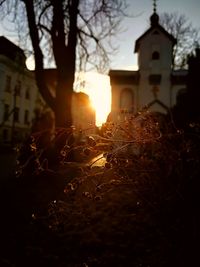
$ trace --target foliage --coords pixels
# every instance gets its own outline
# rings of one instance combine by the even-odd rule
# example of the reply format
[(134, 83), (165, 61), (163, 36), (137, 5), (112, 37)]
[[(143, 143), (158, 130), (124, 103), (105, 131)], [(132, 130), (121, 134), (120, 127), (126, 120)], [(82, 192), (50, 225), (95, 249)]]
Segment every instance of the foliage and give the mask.
[[(22, 204), (24, 215), (24, 192), (26, 192), (26, 211), (28, 220), (32, 223), (23, 228), (23, 242), (28, 245), (20, 245), (23, 256), (19, 259), (20, 265), (29, 263), (29, 267), (40, 262), (54, 266), (178, 266), (197, 266), (198, 255), (194, 252), (199, 241), (199, 229), (198, 224), (200, 217), (198, 205), (199, 201), (199, 153), (200, 147), (199, 124), (191, 125), (184, 131), (176, 128), (172, 121), (163, 115), (151, 113), (147, 111), (131, 117), (124, 122), (105, 124), (100, 135), (86, 135), (84, 140), (69, 142), (69, 134), (66, 140), (66, 146), (59, 151), (61, 157), (57, 164), (57, 168), (49, 163), (47, 169), (34, 169), (40, 171), (30, 175), (33, 171), (29, 170), (18, 179), (21, 202), (17, 208), (19, 213)], [(91, 161), (88, 157), (85, 163), (69, 162), (68, 152), (76, 149), (87, 157), (88, 153), (104, 153), (99, 156), (99, 160)], [(41, 163), (43, 159), (39, 153), (38, 159)], [(40, 151), (37, 144), (33, 149)], [(33, 143), (29, 144), (30, 148), (33, 147)]]

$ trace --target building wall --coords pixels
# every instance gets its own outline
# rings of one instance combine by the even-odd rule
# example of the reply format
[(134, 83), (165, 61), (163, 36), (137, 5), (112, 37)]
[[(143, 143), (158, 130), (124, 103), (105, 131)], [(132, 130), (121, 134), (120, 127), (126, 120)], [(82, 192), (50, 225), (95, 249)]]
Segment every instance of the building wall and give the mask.
[[(123, 120), (125, 116), (134, 112), (137, 111), (137, 93), (138, 87), (139, 86), (128, 83), (116, 84), (118, 83), (113, 83), (111, 84), (112, 92), (112, 102), (111, 111), (112, 109), (111, 119), (115, 121), (119, 121)], [(131, 100), (129, 99), (129, 101), (126, 100), (126, 97), (129, 98), (133, 98)], [(125, 101), (123, 101), (123, 98), (125, 98)], [(132, 95), (129, 93), (130, 91), (132, 94)], [(126, 92), (127, 92), (127, 96), (126, 96)], [(122, 103), (125, 102), (124, 104)]]
[[(181, 90), (186, 89), (186, 83), (183, 82), (178, 84), (172, 84), (170, 78), (171, 72), (169, 73), (162, 72), (161, 76), (162, 76), (160, 84), (155, 86), (149, 83), (149, 72), (147, 71), (142, 73), (138, 86), (130, 83), (123, 83), (117, 84), (119, 83), (112, 82), (112, 78), (111, 76), (112, 99), (112, 103), (111, 114), (110, 118), (115, 121), (124, 118), (124, 115), (122, 115), (122, 110), (120, 104), (121, 95), (124, 90), (129, 89), (133, 92), (133, 108), (131, 113), (135, 113), (141, 110), (147, 105), (157, 99), (162, 102), (165, 106), (169, 108), (173, 107), (176, 103), (178, 94)], [(166, 113), (166, 109), (159, 105), (153, 105), (149, 110), (156, 111), (163, 113)]]
[[(32, 122), (35, 117), (35, 110), (44, 111), (44, 109), (48, 112), (45, 102), (42, 98), (37, 87), (35, 79), (34, 72), (27, 70), (25, 63), (25, 56), (23, 50), (11, 42), (3, 36), (0, 36), (0, 144), (22, 140), (31, 130)], [(88, 96), (74, 93), (73, 97), (72, 110), (73, 120), (74, 124), (77, 129), (92, 129), (93, 133), (95, 130), (95, 113), (90, 104)], [(44, 74), (50, 90), (55, 94), (56, 78), (56, 72), (55, 68), (50, 70), (45, 70)]]
[[(158, 29), (154, 28), (156, 29), (152, 29), (150, 33), (141, 39), (138, 54), (139, 59), (138, 64), (140, 70), (147, 70), (154, 74), (159, 73), (161, 69), (162, 70), (167, 70), (167, 71), (171, 70), (172, 58), (172, 53), (173, 45), (171, 41)], [(160, 56), (160, 60), (156, 61), (152, 61), (152, 53), (155, 51), (159, 52)], [(158, 34), (154, 34), (155, 30)]]
[[(26, 69), (25, 65), (19, 65), (15, 62), (3, 55), (0, 55), (0, 126), (0, 143), (10, 142), (12, 138), (19, 139), (24, 137), (28, 133), (30, 129), (30, 125), (34, 116), (34, 112), (37, 94), (37, 88), (35, 84), (34, 74)], [(18, 111), (18, 120), (16, 116), (14, 120), (14, 106)], [(9, 115), (5, 121), (5, 110), (6, 108)], [(8, 89), (8, 80), (10, 80), (10, 85)]]
[[(146, 106), (150, 106), (149, 110), (165, 113), (176, 104), (177, 96), (180, 90), (186, 87), (186, 81), (187, 71), (182, 71), (172, 72), (172, 57), (174, 41), (173, 37), (169, 36), (159, 24), (156, 25), (149, 28), (136, 42), (136, 46), (135, 50), (138, 54), (138, 70), (137, 72), (114, 70), (110, 70), (110, 76), (112, 92), (112, 108), (110, 118), (115, 121), (120, 119), (123, 117), (120, 106), (121, 92), (127, 88), (131, 89), (134, 96), (134, 108), (131, 113), (135, 113), (141, 110)], [(126, 77), (126, 76), (133, 77), (139, 76), (138, 82), (132, 82), (130, 78), (128, 83)], [(172, 74), (176, 76), (172, 81)]]
[[(171, 83), (170, 79), (171, 75), (172, 55), (172, 51), (173, 47), (172, 41), (163, 34), (159, 29), (155, 28), (150, 31), (148, 35), (144, 36), (140, 42), (139, 51), (138, 50), (140, 61), (137, 63), (139, 64), (140, 78), (140, 82), (138, 92), (139, 93), (138, 100), (139, 101), (138, 106), (139, 109), (151, 102), (156, 98), (160, 100), (164, 104), (168, 107), (170, 107), (170, 91)], [(153, 79), (150, 81), (152, 77), (156, 78), (156, 75), (160, 75), (160, 82)], [(158, 53), (159, 58), (155, 59), (153, 57), (154, 53)]]

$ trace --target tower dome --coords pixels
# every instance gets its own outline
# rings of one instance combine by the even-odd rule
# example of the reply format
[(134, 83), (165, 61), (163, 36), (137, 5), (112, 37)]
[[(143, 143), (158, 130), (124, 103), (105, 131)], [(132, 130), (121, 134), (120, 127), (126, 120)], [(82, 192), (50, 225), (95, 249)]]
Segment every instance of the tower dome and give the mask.
[(150, 18), (151, 26), (155, 26), (159, 24), (159, 17), (157, 13), (155, 11), (151, 16)]
[(153, 13), (150, 18), (150, 20), (151, 26), (155, 26), (159, 24), (159, 17), (157, 13), (156, 14), (157, 9), (157, 5), (156, 0), (153, 0)]

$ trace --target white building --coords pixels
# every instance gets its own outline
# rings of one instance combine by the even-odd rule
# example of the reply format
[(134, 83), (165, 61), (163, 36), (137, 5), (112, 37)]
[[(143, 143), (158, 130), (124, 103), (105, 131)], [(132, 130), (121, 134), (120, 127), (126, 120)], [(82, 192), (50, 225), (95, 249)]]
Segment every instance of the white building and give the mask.
[(5, 143), (19, 140), (26, 136), (30, 129), (30, 125), (34, 116), (34, 112), (36, 101), (38, 95), (38, 91), (35, 82), (34, 73), (30, 71), (26, 68), (25, 62), (26, 58), (22, 49), (21, 49), (6, 38), (2, 36), (0, 38), (0, 143)]
[(150, 19), (150, 28), (146, 31), (136, 40), (134, 52), (138, 54), (138, 71), (112, 70), (109, 71), (112, 91), (112, 104), (110, 118), (111, 120), (116, 121), (123, 119), (130, 114), (135, 113), (146, 107), (153, 111), (164, 113), (168, 112), (169, 108), (173, 107), (176, 103), (178, 95), (186, 89), (187, 70), (172, 70), (173, 48), (176, 43), (176, 39), (165, 30), (159, 23), (159, 17), (155, 10)]

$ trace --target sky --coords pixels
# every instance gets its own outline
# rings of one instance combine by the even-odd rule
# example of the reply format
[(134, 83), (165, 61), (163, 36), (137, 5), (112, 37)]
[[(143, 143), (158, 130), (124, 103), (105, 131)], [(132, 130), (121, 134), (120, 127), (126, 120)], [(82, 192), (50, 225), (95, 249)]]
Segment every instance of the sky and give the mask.
[[(150, 24), (149, 18), (153, 12), (153, 0), (126, 0), (129, 5), (128, 11), (133, 16), (130, 18), (124, 18), (122, 22), (121, 26), (124, 30), (123, 32), (118, 34), (117, 41), (119, 48), (118, 52), (116, 56), (112, 58), (111, 67), (113, 69), (132, 69), (136, 67), (137, 63), (137, 56), (134, 52), (134, 46), (135, 42), (144, 32)], [(164, 12), (170, 13), (174, 12), (178, 12), (178, 14), (184, 14), (192, 24), (196, 28), (200, 28), (200, 0), (157, 0), (157, 13), (160, 14)]]
[[(121, 69), (134, 68), (137, 64), (137, 55), (133, 53), (134, 45), (136, 39), (146, 30), (149, 25), (149, 19), (153, 11), (153, 0), (126, 0), (129, 7), (127, 11), (133, 17), (126, 17), (122, 20), (121, 27), (122, 31), (117, 34), (117, 38), (115, 39), (115, 43), (118, 47), (118, 52), (112, 58), (110, 66), (111, 69)], [(200, 0), (156, 0), (157, 6), (157, 13), (159, 14), (165, 12), (177, 12), (180, 14), (184, 14), (192, 23), (195, 28), (200, 28)], [(12, 37), (12, 34), (7, 31), (1, 27), (1, 21), (0, 24), (0, 35)]]
[[(137, 69), (137, 55), (133, 53), (134, 49), (135, 41), (139, 38), (150, 25), (149, 19), (153, 12), (153, 0), (127, 0), (129, 7), (127, 11), (132, 17), (125, 17), (122, 21), (121, 26), (121, 30), (118, 34), (114, 44), (118, 46), (118, 52), (113, 56), (111, 60), (110, 69)], [(93, 72), (86, 75), (87, 83), (87, 87), (83, 91), (89, 95), (93, 105), (96, 109), (97, 123), (99, 125), (106, 120), (107, 115), (110, 111), (110, 107), (111, 97), (109, 80), (108, 76), (99, 75)], [(172, 13), (173, 12), (178, 12), (178, 14), (184, 14), (188, 18), (188, 22), (191, 22), (194, 27), (200, 29), (200, 0), (157, 0), (157, 13), (160, 14), (164, 12)], [(9, 37), (10, 33), (3, 30), (0, 22), (0, 35), (4, 35)]]
[[(112, 58), (111, 62), (110, 69), (118, 69), (133, 70), (137, 69), (137, 54), (134, 54), (134, 48), (135, 42), (147, 29), (150, 25), (150, 17), (153, 12), (153, 0), (126, 0), (129, 6), (128, 11), (130, 13), (131, 17), (124, 18), (121, 24), (122, 31), (117, 35), (116, 43), (119, 49), (116, 55)], [(176, 12), (184, 15), (188, 18), (188, 22), (192, 23), (193, 27), (200, 29), (200, 0), (156, 0), (157, 6), (157, 11), (158, 15), (165, 12), (169, 13)], [(97, 116), (102, 119), (97, 120), (97, 124), (101, 124), (103, 120), (101, 114)], [(107, 93), (108, 97), (110, 97), (110, 87), (108, 86), (105, 90)], [(110, 103), (107, 102), (106, 110), (110, 111)], [(104, 112), (104, 121), (106, 118), (106, 112)], [(99, 103), (98, 100), (97, 98), (97, 103)], [(92, 86), (95, 87), (95, 84)], [(95, 102), (95, 98), (93, 101)], [(107, 79), (107, 77), (104, 78)]]

